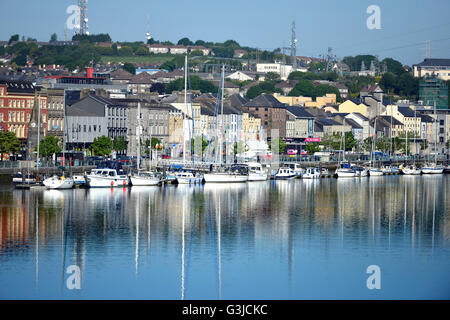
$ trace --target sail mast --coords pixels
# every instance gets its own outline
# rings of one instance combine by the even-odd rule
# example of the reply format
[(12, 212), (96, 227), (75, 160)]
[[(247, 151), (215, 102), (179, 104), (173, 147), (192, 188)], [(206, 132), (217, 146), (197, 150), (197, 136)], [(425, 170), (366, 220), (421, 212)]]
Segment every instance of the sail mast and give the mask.
[(186, 157), (185, 153), (186, 153), (185, 147), (186, 143), (185, 134), (185, 127), (187, 108), (187, 54), (185, 57), (185, 65), (184, 69), (185, 73), (185, 82), (184, 99), (184, 103), (183, 122), (183, 164), (187, 163), (186, 162)]
[[(136, 130), (137, 148), (137, 168), (138, 172), (140, 168), (140, 142), (141, 124), (140, 120), (141, 118), (141, 106), (140, 102), (138, 102), (137, 115), (137, 126)], [(150, 142), (150, 148), (151, 146), (151, 140)]]

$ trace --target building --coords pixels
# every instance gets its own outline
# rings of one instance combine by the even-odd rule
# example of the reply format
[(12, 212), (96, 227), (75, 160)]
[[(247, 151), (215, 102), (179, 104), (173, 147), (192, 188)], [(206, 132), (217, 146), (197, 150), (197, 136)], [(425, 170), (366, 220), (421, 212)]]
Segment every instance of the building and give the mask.
[(368, 138), (370, 134), (370, 128), (369, 119), (360, 113), (354, 112), (355, 113), (350, 113), (345, 116), (346, 120), (351, 120), (357, 123), (362, 129), (362, 135), (361, 139), (364, 140)]
[(148, 48), (150, 53), (159, 54), (164, 54), (169, 53), (170, 47), (170, 46), (158, 44), (150, 44), (152, 45), (147, 45)]
[(226, 76), (226, 79), (229, 79), (241, 81), (251, 81), (255, 80), (255, 76), (252, 74), (247, 73), (242, 71), (234, 71), (236, 72), (229, 74), (230, 75)]
[(346, 101), (340, 104), (339, 107), (339, 112), (342, 113), (359, 113), (366, 117), (367, 117), (368, 113), (368, 106), (362, 103), (358, 104), (355, 103), (351, 100), (346, 100)]
[(207, 48), (203, 46), (190, 46), (189, 49), (190, 52), (196, 51), (200, 51), (205, 56), (209, 56), (211, 53), (211, 49)]
[(245, 111), (251, 112), (256, 115), (261, 119), (262, 126), (266, 133), (268, 138), (272, 136), (272, 130), (278, 130), (279, 137), (284, 137), (286, 134), (286, 105), (277, 100), (273, 95), (267, 94), (261, 94), (252, 100), (246, 103), (244, 107), (248, 110)]
[(128, 84), (129, 82), (133, 77), (133, 75), (127, 71), (121, 68), (111, 72), (110, 77), (111, 79), (113, 84)]
[(246, 142), (251, 141), (255, 141), (260, 140), (261, 136), (261, 130), (262, 128), (261, 123), (261, 119), (257, 115), (253, 113), (248, 111), (245, 105), (248, 101), (247, 99), (238, 94), (236, 94), (231, 96), (227, 99), (232, 107), (239, 109), (242, 113), (242, 130), (241, 139)]
[(58, 137), (62, 140), (64, 135), (64, 130), (65, 126), (64, 122), (65, 118), (65, 96), (64, 98), (65, 90), (63, 89), (55, 89), (49, 88), (47, 90), (48, 106), (47, 110), (48, 118), (48, 134)]
[(449, 109), (448, 94), (448, 85), (444, 81), (437, 77), (426, 77), (420, 81), (419, 86), (419, 95), (420, 99), (424, 104), (429, 105), (434, 105), (436, 102), (436, 109)]
[(67, 120), (67, 131), (69, 138), (67, 142), (70, 148), (77, 148), (80, 150), (84, 150), (88, 148), (95, 138), (104, 135), (108, 136), (112, 139), (122, 137), (127, 139), (128, 125), (128, 109), (125, 99), (109, 99), (104, 96), (88, 94), (89, 95), (74, 103), (66, 108)]
[(416, 65), (413, 65), (413, 73), (414, 77), (422, 78), (434, 76), (442, 80), (450, 80), (450, 59), (443, 59), (425, 58), (424, 61)]
[(312, 114), (308, 113), (306, 109), (302, 107), (290, 106), (286, 108), (287, 115), (286, 126), (286, 137), (291, 138), (303, 138), (314, 137), (314, 117)]
[(288, 80), (280, 82), (276, 84), (275, 83), (275, 88), (281, 89), (285, 95), (288, 95), (289, 93), (295, 86), (298, 82), (298, 80)]
[[(128, 128), (126, 141), (128, 141), (127, 148), (127, 155), (137, 156), (137, 138), (138, 118), (137, 110), (140, 103), (141, 113), (140, 123), (142, 130), (139, 137), (144, 145), (147, 140), (151, 142), (151, 138), (155, 138), (162, 142), (164, 148), (168, 149), (169, 135), (169, 113), (173, 111), (173, 107), (167, 104), (155, 104), (142, 99), (125, 99), (125, 101), (120, 101), (120, 103), (126, 105), (128, 110), (127, 125)], [(116, 102), (119, 102), (117, 98)]]
[(142, 72), (136, 75), (135, 75), (129, 80), (128, 85), (128, 92), (130, 92), (133, 94), (146, 93), (150, 92), (150, 89), (155, 81), (153, 76), (146, 72)]
[(188, 48), (184, 46), (180, 45), (173, 45), (175, 46), (170, 46), (170, 53), (173, 54), (187, 54), (188, 52)]
[[(43, 91), (38, 91), (31, 82), (27, 81), (11, 80), (0, 80), (0, 130), (14, 132), (17, 138), (23, 142), (25, 142), (29, 137), (28, 133), (29, 125), (33, 109), (36, 103), (40, 104), (40, 118), (42, 128), (44, 136), (47, 134), (47, 107), (48, 103), (47, 94)], [(37, 122), (32, 124), (36, 126)], [(36, 121), (38, 119), (36, 114)]]
[(402, 107), (395, 105), (390, 105), (386, 107), (386, 111), (382, 113), (382, 116), (392, 116), (396, 119), (403, 124), (402, 130), (407, 131), (411, 134), (415, 133), (418, 138), (420, 135), (421, 123), (421, 119), (420, 114), (408, 107)]
[(257, 67), (257, 72), (263, 73), (265, 74), (269, 72), (273, 72), (279, 74), (282, 80), (286, 80), (291, 72), (293, 71), (293, 67), (290, 65), (286, 65), (279, 63), (259, 63), (255, 66)]

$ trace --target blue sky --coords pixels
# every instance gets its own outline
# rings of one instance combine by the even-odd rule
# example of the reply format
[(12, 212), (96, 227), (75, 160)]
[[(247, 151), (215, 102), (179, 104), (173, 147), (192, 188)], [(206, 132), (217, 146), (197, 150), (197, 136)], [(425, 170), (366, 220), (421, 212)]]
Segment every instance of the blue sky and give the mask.
[[(450, 1), (446, 0), (340, 0), (305, 1), (277, 0), (229, 0), (225, 1), (207, 0), (184, 1), (180, 0), (153, 1), (148, 0), (90, 0), (88, 4), (89, 32), (94, 33), (109, 33), (114, 41), (135, 40), (144, 40), (149, 17), (150, 31), (155, 39), (175, 42), (186, 36), (193, 40), (199, 39), (218, 42), (233, 39), (244, 45), (266, 49), (272, 49), (289, 44), (291, 22), (295, 17), (298, 42), (297, 55), (319, 56), (326, 53), (328, 46), (332, 47), (338, 57), (367, 53), (378, 54), (380, 58), (392, 57), (410, 65), (422, 61), (426, 53), (426, 40), (431, 40), (431, 56), (435, 58), (450, 58)], [(43, 41), (48, 41), (53, 32), (57, 32), (59, 40), (63, 38), (65, 24), (68, 16), (65, 9), (72, 4), (76, 4), (77, 0), (50, 0), (10, 1), (0, 0), (2, 9), (0, 13), (0, 39), (7, 41), (12, 34), (17, 33)], [(381, 30), (369, 30), (366, 26), (366, 21), (369, 16), (366, 12), (367, 6), (374, 4), (381, 8)]]

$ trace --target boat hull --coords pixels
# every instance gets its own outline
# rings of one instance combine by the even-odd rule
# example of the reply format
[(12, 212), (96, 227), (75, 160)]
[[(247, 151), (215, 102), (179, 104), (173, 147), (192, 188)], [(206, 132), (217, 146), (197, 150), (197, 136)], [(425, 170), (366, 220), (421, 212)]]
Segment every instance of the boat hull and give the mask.
[(54, 179), (50, 178), (43, 181), (44, 186), (48, 189), (55, 189), (59, 190), (66, 189), (72, 189), (74, 184), (74, 182), (72, 179), (68, 178), (64, 179), (65, 180), (58, 179)]
[(253, 173), (249, 173), (248, 180), (249, 181), (266, 181), (268, 179), (268, 175), (266, 174)]
[(158, 178), (141, 177), (137, 176), (131, 176), (130, 179), (132, 186), (154, 186), (159, 185), (160, 181)]
[(356, 177), (357, 175), (357, 173), (353, 171), (339, 171), (339, 169), (336, 173), (338, 177), (339, 178), (352, 177)]
[(419, 175), (421, 174), (421, 170), (419, 169), (415, 169), (405, 168), (401, 170), (404, 175)]
[(422, 173), (425, 174), (442, 174), (444, 170), (444, 168), (422, 168)]
[(369, 171), (369, 175), (372, 176), (380, 176), (384, 175), (383, 171), (381, 170), (374, 170), (370, 169)]
[(117, 187), (124, 187), (128, 186), (128, 177), (125, 176), (121, 177), (105, 177), (91, 176), (87, 176), (87, 183), (89, 187), (94, 188), (101, 188), (110, 187), (108, 188)]
[(246, 175), (242, 175), (224, 174), (210, 173), (206, 173), (208, 174), (204, 174), (204, 177), (205, 183), (238, 183), (247, 182), (248, 180), (248, 176)]

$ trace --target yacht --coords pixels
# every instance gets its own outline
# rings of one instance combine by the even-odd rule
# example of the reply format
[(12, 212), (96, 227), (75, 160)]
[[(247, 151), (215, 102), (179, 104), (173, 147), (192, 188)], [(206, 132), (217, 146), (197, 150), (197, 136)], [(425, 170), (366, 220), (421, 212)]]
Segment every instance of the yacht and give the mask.
[(369, 171), (369, 175), (372, 176), (382, 176), (384, 173), (382, 169), (378, 168), (370, 168)]
[(425, 174), (442, 174), (444, 171), (444, 167), (436, 164), (427, 164), (429, 165), (425, 165), (421, 170), (422, 173)]
[(81, 186), (86, 184), (86, 181), (84, 176), (82, 175), (74, 175), (72, 178), (74, 182), (74, 185), (79, 185)]
[(296, 178), (297, 174), (296, 175), (295, 171), (288, 167), (282, 167), (278, 169), (275, 175), (275, 179), (280, 180), (285, 180), (292, 179)]
[(305, 169), (301, 168), (300, 164), (291, 162), (292, 163), (285, 163), (281, 166), (286, 167), (288, 167), (292, 169), (296, 174), (299, 179), (305, 172)]
[(159, 177), (152, 172), (148, 171), (141, 171), (136, 174), (130, 176), (130, 181), (132, 186), (154, 186), (159, 185), (161, 181)]
[(358, 177), (367, 177), (369, 173), (369, 169), (364, 167), (357, 166), (353, 166), (355, 167), (351, 167), (355, 170), (357, 178)]
[(20, 172), (17, 172), (13, 177), (12, 181), (14, 185), (24, 184), (28, 184), (32, 185), (36, 184), (36, 176), (33, 174), (25, 174), (25, 175)]
[(87, 185), (92, 188), (95, 187), (124, 187), (128, 185), (128, 177), (123, 170), (121, 165), (112, 161), (105, 162), (101, 162), (96, 169), (93, 169), (90, 174), (86, 174), (85, 178)]
[(253, 163), (248, 163), (248, 181), (264, 181), (268, 179), (268, 175), (266, 171), (263, 168), (261, 164), (256, 162), (251, 162)]
[(405, 175), (419, 175), (421, 174), (421, 170), (415, 166), (414, 165), (410, 165), (401, 169), (402, 173)]
[(357, 175), (357, 174), (356, 170), (351, 167), (350, 164), (345, 163), (341, 163), (340, 167), (336, 170), (336, 174), (338, 178), (349, 177), (356, 177)]
[(316, 179), (320, 178), (321, 174), (321, 172), (319, 168), (313, 168), (309, 167), (311, 168), (307, 168), (305, 172), (302, 176), (303, 179)]
[(189, 171), (181, 171), (175, 173), (175, 176), (178, 184), (201, 184), (203, 178), (195, 176), (193, 172)]
[(48, 189), (72, 189), (74, 185), (74, 181), (73, 179), (69, 177), (67, 178), (63, 176), (59, 177), (55, 175), (51, 177), (44, 180), (43, 182), (44, 186)]
[(204, 175), (204, 179), (205, 183), (229, 183), (248, 182), (248, 169), (244, 166), (233, 166), (230, 168), (228, 168), (223, 171), (206, 173)]

